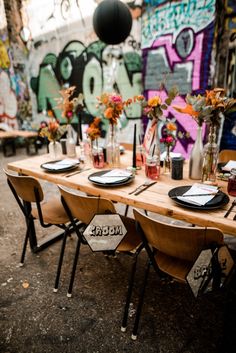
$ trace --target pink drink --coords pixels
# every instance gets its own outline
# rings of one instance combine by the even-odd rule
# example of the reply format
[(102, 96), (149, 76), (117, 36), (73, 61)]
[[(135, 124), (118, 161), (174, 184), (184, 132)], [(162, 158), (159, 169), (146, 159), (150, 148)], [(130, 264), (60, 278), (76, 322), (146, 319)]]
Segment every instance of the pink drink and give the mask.
[(160, 166), (155, 163), (157, 162), (150, 162), (147, 164), (145, 164), (145, 171), (146, 177), (150, 179), (155, 180), (159, 179), (160, 173)]
[(231, 174), (228, 180), (228, 185), (227, 190), (229, 195), (234, 196), (236, 196), (236, 170), (234, 167), (231, 171)]
[(93, 164), (94, 168), (102, 169), (104, 166), (104, 155), (102, 150), (100, 151), (94, 151), (92, 155)]
[(143, 167), (141, 166), (145, 165), (145, 161), (146, 159), (145, 155), (141, 152), (137, 152), (139, 153), (136, 153), (136, 166), (139, 167)]

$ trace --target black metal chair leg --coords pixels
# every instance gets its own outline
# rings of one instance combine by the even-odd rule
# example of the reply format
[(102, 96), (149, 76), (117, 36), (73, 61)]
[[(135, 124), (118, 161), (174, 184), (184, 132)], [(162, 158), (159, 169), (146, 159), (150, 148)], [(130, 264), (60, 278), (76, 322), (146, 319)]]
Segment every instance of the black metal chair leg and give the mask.
[(25, 255), (28, 241), (29, 238), (30, 228), (28, 225), (27, 230), (25, 236), (23, 247), (21, 256), (20, 265), (21, 266), (25, 265), (24, 264)]
[(134, 325), (132, 334), (131, 338), (134, 340), (138, 339), (137, 338), (137, 334), (140, 318), (143, 305), (145, 292), (148, 277), (150, 268), (150, 261), (148, 261), (147, 267), (145, 273), (142, 290), (141, 291), (137, 308)]
[(129, 208), (129, 205), (126, 205), (124, 216), (127, 217), (128, 212)]
[(58, 265), (57, 272), (56, 276), (55, 283), (53, 291), (56, 292), (58, 291), (60, 277), (62, 265), (63, 263), (64, 253), (66, 245), (66, 242), (68, 234), (68, 229), (66, 229), (64, 233), (64, 235), (61, 247), (60, 255)]
[(121, 329), (122, 332), (126, 332), (128, 317), (130, 302), (132, 294), (133, 287), (135, 274), (137, 265), (137, 259), (138, 255), (137, 253), (134, 259), (134, 262), (132, 266), (128, 287), (127, 295), (126, 298), (126, 302), (124, 310), (124, 312)]
[(75, 254), (71, 276), (69, 287), (67, 295), (67, 297), (71, 297), (72, 296), (72, 292), (74, 280), (77, 264), (79, 256), (80, 249), (81, 243), (80, 237), (79, 239), (78, 237), (78, 241)]

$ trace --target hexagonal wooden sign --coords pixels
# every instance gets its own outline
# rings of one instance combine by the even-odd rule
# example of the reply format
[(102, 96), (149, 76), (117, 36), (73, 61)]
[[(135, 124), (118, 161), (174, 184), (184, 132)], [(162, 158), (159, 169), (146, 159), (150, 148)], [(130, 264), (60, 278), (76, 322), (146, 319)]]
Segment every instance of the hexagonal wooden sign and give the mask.
[(100, 214), (95, 215), (89, 224), (86, 228), (83, 234), (86, 240), (92, 251), (102, 251), (115, 250), (120, 243), (124, 237), (126, 235), (127, 231), (122, 221), (121, 217), (117, 214)]

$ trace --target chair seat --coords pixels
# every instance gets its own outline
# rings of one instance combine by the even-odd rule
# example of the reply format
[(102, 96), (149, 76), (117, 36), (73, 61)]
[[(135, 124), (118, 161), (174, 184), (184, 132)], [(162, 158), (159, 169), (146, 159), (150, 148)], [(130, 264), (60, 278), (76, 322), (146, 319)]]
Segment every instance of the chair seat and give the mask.
[[(59, 224), (63, 224), (69, 222), (69, 219), (61, 203), (60, 199), (56, 198), (53, 198), (41, 204), (41, 206), (43, 217), (45, 223)], [(32, 215), (37, 219), (39, 218), (37, 208), (33, 208), (32, 211)]]
[(186, 277), (188, 273), (193, 265), (193, 263), (189, 261), (178, 259), (167, 255), (159, 251), (157, 251), (154, 257), (157, 264), (160, 269), (161, 270), (174, 278), (182, 282), (186, 282)]

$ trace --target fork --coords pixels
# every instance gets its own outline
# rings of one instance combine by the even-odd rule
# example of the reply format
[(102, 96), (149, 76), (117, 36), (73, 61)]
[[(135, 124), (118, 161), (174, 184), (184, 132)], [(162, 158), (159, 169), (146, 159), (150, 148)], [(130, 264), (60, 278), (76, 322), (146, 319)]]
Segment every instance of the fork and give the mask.
[(142, 188), (149, 185), (151, 182), (152, 184), (152, 180), (146, 180), (145, 182), (134, 189), (133, 191), (129, 192), (129, 195), (132, 194), (136, 192)]
[[(226, 213), (225, 212), (224, 218), (228, 218), (227, 217), (230, 213), (234, 207), (235, 205), (236, 207), (236, 199), (234, 199), (230, 207)], [(236, 220), (235, 216), (234, 219), (235, 220)]]

